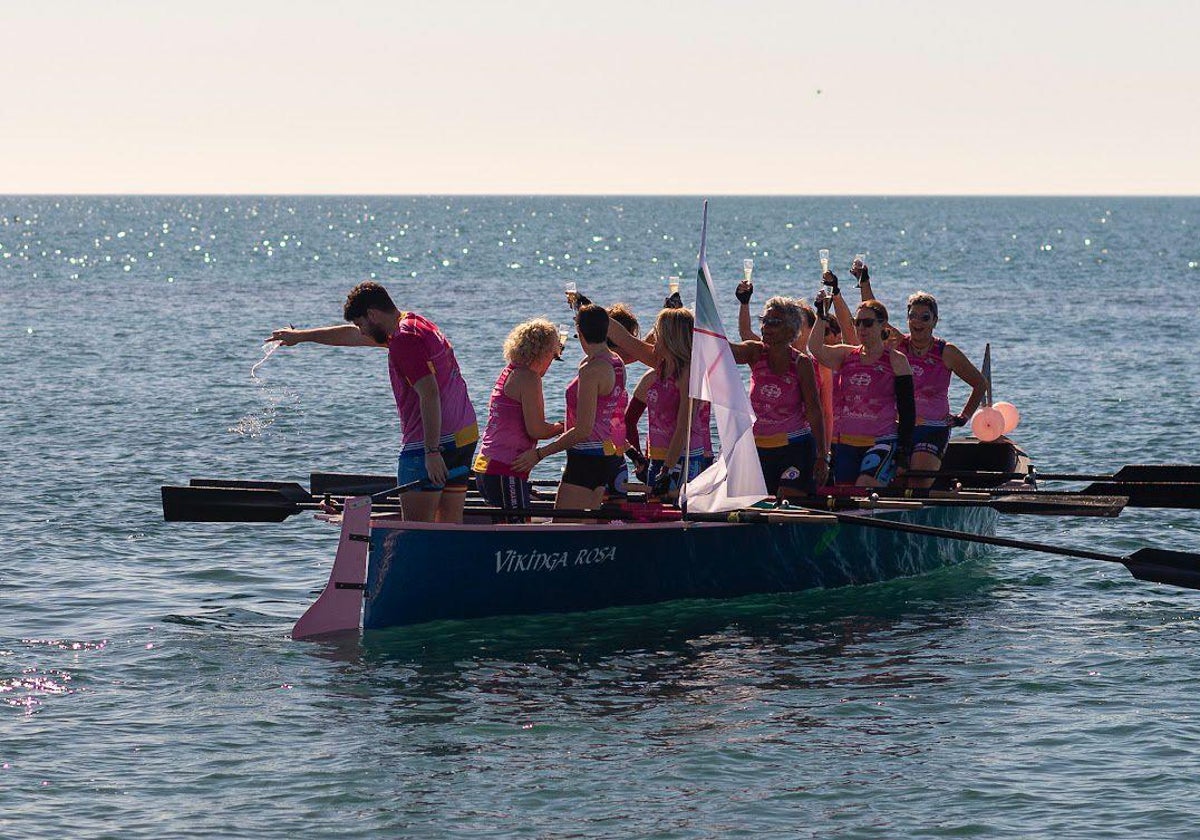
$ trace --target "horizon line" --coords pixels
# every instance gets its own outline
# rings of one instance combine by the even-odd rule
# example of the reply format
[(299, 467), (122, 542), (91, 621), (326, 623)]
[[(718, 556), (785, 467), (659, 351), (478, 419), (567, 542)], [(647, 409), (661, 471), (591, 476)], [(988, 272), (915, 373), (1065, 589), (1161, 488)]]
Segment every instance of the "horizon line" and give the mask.
[(459, 197), (486, 198), (764, 198), (1051, 198), (1145, 199), (1200, 198), (1200, 193), (946, 193), (939, 192), (921, 193), (743, 193), (721, 192), (645, 193), (596, 192), (410, 192), (114, 192), (0, 192), (0, 198), (119, 197), (181, 198), (202, 197), (259, 197), (300, 198), (315, 197), (390, 198), (436, 198)]

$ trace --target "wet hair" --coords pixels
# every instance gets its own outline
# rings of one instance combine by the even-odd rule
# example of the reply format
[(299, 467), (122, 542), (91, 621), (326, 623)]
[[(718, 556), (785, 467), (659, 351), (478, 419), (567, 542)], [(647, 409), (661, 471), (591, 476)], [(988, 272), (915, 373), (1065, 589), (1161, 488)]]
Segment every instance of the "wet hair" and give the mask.
[(839, 337), (842, 331), (839, 323), (834, 316), (831, 315), (826, 317), (826, 332)]
[(767, 300), (764, 305), (763, 316), (772, 309), (779, 310), (782, 314), (785, 324), (790, 334), (788, 344), (794, 341), (800, 335), (803, 316), (803, 310), (799, 302), (791, 298), (780, 296), (775, 296)]
[(653, 330), (657, 338), (655, 347), (662, 361), (660, 375), (668, 377), (676, 377), (691, 361), (694, 320), (693, 313), (684, 308), (664, 308), (657, 316)]
[(637, 319), (629, 305), (621, 302), (610, 305), (606, 310), (610, 318), (620, 324), (634, 337), (638, 337), (640, 328), (639, 323)]
[(504, 343), (503, 352), (507, 361), (513, 364), (529, 366), (550, 353), (557, 353), (560, 346), (558, 329), (554, 324), (543, 318), (536, 318), (524, 322), (514, 327), (508, 335)]
[(929, 309), (935, 320), (938, 318), (938, 305), (936, 300), (933, 295), (927, 292), (919, 290), (913, 294), (907, 299), (906, 307), (909, 312), (915, 306), (924, 306)]
[(581, 307), (578, 311), (575, 320), (578, 332), (585, 342), (589, 344), (601, 343), (606, 341), (610, 318), (607, 311), (602, 307), (593, 304), (589, 304)]
[(859, 304), (857, 310), (867, 309), (874, 313), (878, 320), (888, 322), (888, 314), (885, 305), (880, 301), (873, 299), (869, 299)]
[(345, 321), (350, 322), (366, 316), (368, 310), (376, 310), (386, 314), (396, 312), (397, 308), (384, 287), (377, 283), (368, 281), (359, 284), (351, 290), (347, 296), (343, 309), (343, 316)]

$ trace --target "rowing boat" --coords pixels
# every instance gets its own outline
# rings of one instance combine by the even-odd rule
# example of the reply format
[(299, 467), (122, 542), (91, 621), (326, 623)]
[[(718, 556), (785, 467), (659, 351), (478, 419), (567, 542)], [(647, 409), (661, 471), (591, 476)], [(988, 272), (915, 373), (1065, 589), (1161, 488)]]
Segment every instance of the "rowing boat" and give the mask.
[[(331, 625), (327, 608), (313, 609), (297, 624), (294, 636), (303, 637), (360, 625), (367, 630), (441, 620), (588, 610), (696, 598), (717, 599), (874, 583), (922, 574), (980, 555), (982, 547), (972, 542), (857, 525), (813, 510), (778, 511), (755, 522), (732, 516), (729, 521), (635, 521), (636, 516), (591, 524), (556, 523), (545, 519), (519, 524), (498, 524), (488, 514), (468, 512), (463, 525), (408, 522), (395, 513), (371, 515), (368, 496), (349, 502), (343, 515), (321, 517), (342, 526), (338, 557), (322, 599), (342, 603)], [(853, 516), (983, 535), (994, 533), (998, 515), (994, 508), (976, 504), (944, 504), (886, 501), (853, 512)], [(993, 467), (1009, 472), (1025, 471), (1029, 459), (1007, 439), (990, 444), (969, 440), (953, 443), (953, 462), (958, 468)]]

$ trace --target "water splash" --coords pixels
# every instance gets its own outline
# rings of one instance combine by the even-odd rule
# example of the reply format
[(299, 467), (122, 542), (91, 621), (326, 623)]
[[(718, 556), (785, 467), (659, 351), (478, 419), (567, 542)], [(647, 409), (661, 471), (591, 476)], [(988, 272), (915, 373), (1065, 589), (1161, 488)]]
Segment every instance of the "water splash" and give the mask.
[(243, 437), (256, 438), (262, 436), (275, 421), (281, 406), (296, 405), (298, 401), (298, 394), (288, 389), (271, 385), (263, 378), (258, 375), (258, 371), (269, 358), (284, 344), (281, 340), (268, 340), (262, 344), (263, 356), (250, 368), (250, 380), (262, 390), (261, 395), (263, 406), (239, 419), (228, 431)]
[(260, 360), (252, 366), (250, 373), (251, 379), (262, 382), (257, 374), (258, 369), (284, 344), (279, 340), (267, 340), (262, 346), (264, 354)]

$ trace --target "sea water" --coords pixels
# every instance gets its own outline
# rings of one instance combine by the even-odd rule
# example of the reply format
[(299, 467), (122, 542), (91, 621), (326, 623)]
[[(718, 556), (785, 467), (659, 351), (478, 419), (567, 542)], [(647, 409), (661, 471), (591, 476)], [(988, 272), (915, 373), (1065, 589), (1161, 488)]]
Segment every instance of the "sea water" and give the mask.
[[(629, 301), (647, 328), (674, 274), (691, 304), (701, 208), (698, 198), (0, 197), (0, 473), (4, 505), (0, 573), (0, 835), (39, 837), (601, 837), (1194, 836), (1200, 813), (1195, 774), (1200, 754), (1200, 593), (1133, 581), (1122, 566), (997, 549), (987, 559), (912, 580), (838, 591), (402, 628), (329, 643), (292, 643), (287, 632), (326, 580), (336, 540), (331, 528), (299, 515), (283, 524), (164, 524), (158, 486), (204, 476), (306, 481), (310, 471), (392, 472), (399, 433), (382, 352), (302, 346), (277, 350), (250, 375), (273, 328), (337, 323), (346, 290), (363, 279), (384, 282), (400, 307), (432, 317), (453, 341), (477, 407), (484, 410), (508, 329), (532, 315), (563, 321), (566, 282), (598, 302)], [(1129, 462), (1199, 462), (1200, 365), (1194, 351), (1200, 271), (1200, 199), (738, 198), (712, 199), (708, 252), (727, 329), (734, 330), (742, 259), (754, 259), (756, 296), (814, 294), (823, 247), (852, 295), (849, 260), (865, 251), (877, 294), (901, 317), (906, 294), (925, 288), (941, 302), (940, 333), (977, 361), (990, 341), (996, 398), (1015, 402), (1023, 416), (1015, 436), (1044, 471), (1107, 472)], [(1122, 554), (1147, 544), (1200, 552), (1200, 513), (1131, 509), (1115, 520), (1003, 516), (1000, 534)], [(580, 351), (574, 346), (546, 377), (548, 414), (556, 418)], [(551, 458), (537, 475), (552, 478), (562, 462)]]

